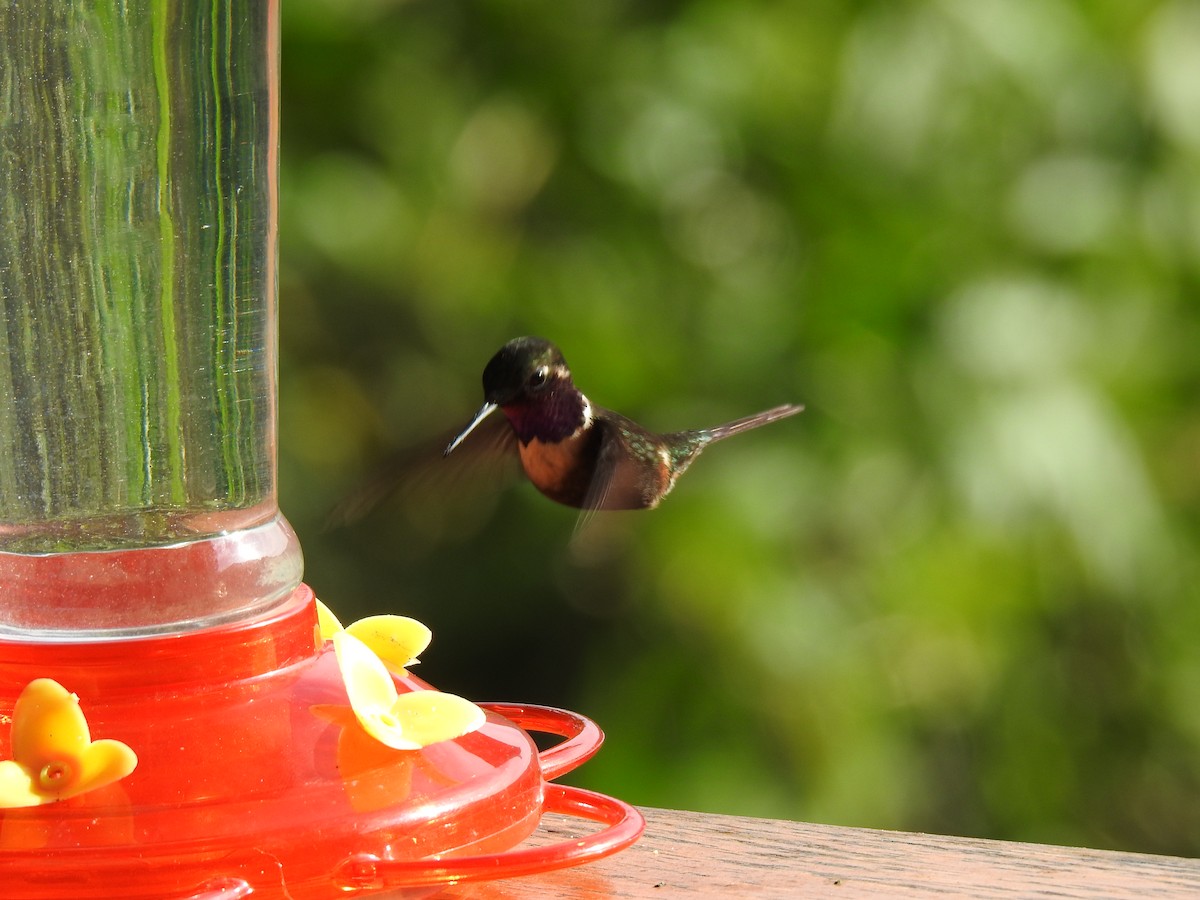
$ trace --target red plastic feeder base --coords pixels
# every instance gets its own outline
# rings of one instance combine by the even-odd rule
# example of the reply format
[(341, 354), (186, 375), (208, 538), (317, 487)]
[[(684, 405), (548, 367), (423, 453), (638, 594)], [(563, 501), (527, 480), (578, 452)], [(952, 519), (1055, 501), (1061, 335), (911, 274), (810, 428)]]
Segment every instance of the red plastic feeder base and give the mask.
[[(314, 595), (303, 585), (282, 605), (252, 620), (185, 634), (92, 643), (0, 642), (0, 722), (10, 721), (15, 699), (30, 680), (48, 676), (78, 695), (94, 739), (115, 737), (132, 747), (140, 760), (132, 775), (108, 787), (43, 806), (0, 811), (0, 868), (6, 900), (53, 898), (222, 898), (312, 898), (426, 895), (449, 883), (529, 874), (601, 858), (633, 843), (645, 828), (641, 814), (620, 800), (547, 782), (594, 755), (604, 737), (592, 722), (567, 711), (487, 703), (488, 721), (479, 731), (416, 751), (390, 750), (327, 712), (349, 706), (333, 650), (319, 639)], [(548, 846), (514, 850), (547, 811), (579, 816), (607, 826), (579, 839)], [(567, 740), (540, 754), (525, 729), (561, 735)], [(396, 678), (399, 691), (428, 689), (418, 678)], [(0, 725), (0, 758), (12, 758), (8, 729)]]

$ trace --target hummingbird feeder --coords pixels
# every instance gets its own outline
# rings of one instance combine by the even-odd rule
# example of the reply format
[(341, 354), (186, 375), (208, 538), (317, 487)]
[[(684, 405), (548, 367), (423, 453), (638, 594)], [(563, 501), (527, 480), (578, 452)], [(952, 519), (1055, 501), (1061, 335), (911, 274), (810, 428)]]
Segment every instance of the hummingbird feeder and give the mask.
[[(596, 752), (603, 737), (592, 721), (565, 711), (511, 704), (476, 704), (436, 691), (403, 668), (429, 637), (420, 624), (385, 616), (341, 628), (303, 583), (300, 543), (278, 509), (276, 487), (276, 229), (278, 97), (278, 0), (214, 0), (194, 6), (148, 0), (109, 5), (43, 0), (12, 5), (0, 15), (0, 349), (0, 821), (0, 871), (9, 900), (52, 898), (293, 898), (425, 896), (455, 882), (528, 874), (597, 859), (632, 844), (645, 826), (635, 809), (610, 797), (550, 783)], [(521, 848), (547, 811), (601, 823), (576, 841)], [(560, 735), (563, 742), (539, 752), (528, 731)]]

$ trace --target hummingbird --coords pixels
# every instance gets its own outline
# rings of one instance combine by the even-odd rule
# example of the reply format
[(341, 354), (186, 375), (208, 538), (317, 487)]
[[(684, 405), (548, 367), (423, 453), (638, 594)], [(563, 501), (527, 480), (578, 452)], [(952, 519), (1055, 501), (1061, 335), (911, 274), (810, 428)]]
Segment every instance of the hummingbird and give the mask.
[(442, 456), (449, 457), (496, 409), (501, 411), (509, 427), (499, 432), (499, 440), (517, 452), (526, 477), (543, 495), (558, 503), (588, 511), (649, 509), (656, 507), (671, 490), (680, 476), (710, 443), (802, 412), (803, 405), (786, 404), (715, 427), (658, 434), (620, 414), (595, 405), (577, 388), (561, 351), (550, 341), (537, 337), (518, 337), (503, 345), (487, 364), (481, 376), (485, 402), (466, 427), (446, 447)]

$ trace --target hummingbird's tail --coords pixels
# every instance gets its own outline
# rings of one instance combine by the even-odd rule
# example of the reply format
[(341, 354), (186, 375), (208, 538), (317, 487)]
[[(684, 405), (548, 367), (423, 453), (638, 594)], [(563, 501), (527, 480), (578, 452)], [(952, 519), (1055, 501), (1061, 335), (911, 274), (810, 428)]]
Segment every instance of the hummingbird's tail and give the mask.
[(704, 432), (709, 438), (710, 443), (799, 413), (804, 410), (804, 406), (795, 404), (784, 404), (756, 414), (735, 420), (725, 424), (708, 429)]

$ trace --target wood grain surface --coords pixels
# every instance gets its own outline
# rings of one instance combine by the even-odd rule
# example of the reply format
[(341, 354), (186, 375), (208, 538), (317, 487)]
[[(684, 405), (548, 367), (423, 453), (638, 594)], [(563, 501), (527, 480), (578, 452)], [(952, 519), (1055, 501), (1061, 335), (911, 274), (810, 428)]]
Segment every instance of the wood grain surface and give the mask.
[[(554, 873), (450, 888), (437, 895), (440, 900), (531, 900), (535, 898), (633, 898), (712, 897), (729, 898), (854, 897), (1093, 898), (1200, 898), (1200, 860), (807, 824), (784, 821), (648, 809), (646, 834), (631, 848), (600, 862)], [(588, 830), (569, 818), (548, 816), (536, 840), (567, 840)]]

